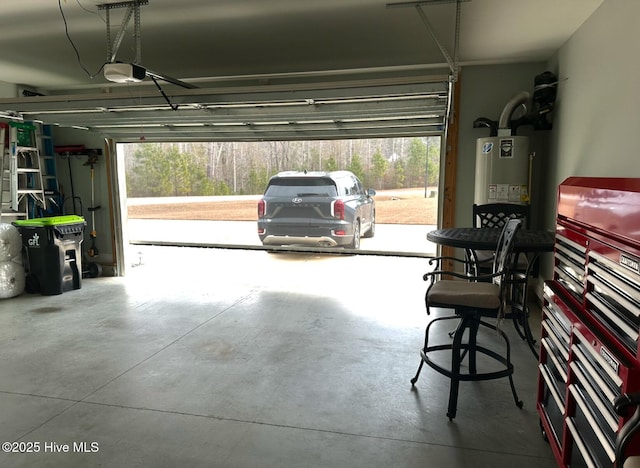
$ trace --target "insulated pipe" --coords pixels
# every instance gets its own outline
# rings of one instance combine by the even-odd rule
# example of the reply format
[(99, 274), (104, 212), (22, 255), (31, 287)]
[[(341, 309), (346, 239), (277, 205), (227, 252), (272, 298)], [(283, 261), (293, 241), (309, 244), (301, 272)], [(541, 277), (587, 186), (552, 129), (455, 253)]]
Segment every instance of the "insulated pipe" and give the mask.
[(530, 111), (531, 105), (531, 98), (529, 92), (523, 91), (514, 96), (506, 105), (503, 110), (500, 116), (498, 126), (499, 129), (510, 129), (510, 123), (509, 123), (511, 116), (515, 110), (519, 105), (524, 105), (527, 113)]

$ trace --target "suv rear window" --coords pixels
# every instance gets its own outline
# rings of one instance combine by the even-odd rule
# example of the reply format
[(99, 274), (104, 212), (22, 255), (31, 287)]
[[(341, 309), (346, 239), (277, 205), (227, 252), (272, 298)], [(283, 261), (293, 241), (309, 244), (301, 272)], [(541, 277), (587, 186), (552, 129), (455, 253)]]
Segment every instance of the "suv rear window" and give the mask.
[(333, 181), (328, 178), (281, 178), (272, 180), (265, 192), (265, 196), (284, 197), (295, 197), (314, 196), (335, 197), (337, 194), (337, 190)]

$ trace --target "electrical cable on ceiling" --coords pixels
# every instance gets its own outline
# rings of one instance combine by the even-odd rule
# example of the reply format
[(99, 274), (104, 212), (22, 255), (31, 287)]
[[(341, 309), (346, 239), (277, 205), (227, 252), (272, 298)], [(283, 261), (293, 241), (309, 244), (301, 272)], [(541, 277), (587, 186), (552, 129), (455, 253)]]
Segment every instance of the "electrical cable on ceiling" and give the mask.
[[(140, 54), (141, 45), (140, 36), (140, 17), (139, 6), (147, 4), (149, 0), (136, 0), (128, 2), (120, 2), (120, 4), (110, 4), (98, 5), (98, 8), (109, 10), (108, 8), (115, 7), (128, 6), (129, 10), (116, 40), (115, 51), (112, 51), (112, 44), (110, 38), (110, 27), (109, 14), (104, 18), (98, 14), (98, 15), (107, 26), (108, 60), (103, 63), (95, 74), (91, 74), (83, 64), (78, 50), (70, 35), (68, 27), (68, 23), (62, 7), (61, 0), (58, 0), (58, 6), (64, 24), (65, 34), (75, 53), (78, 64), (87, 75), (88, 77), (92, 79), (103, 71), (107, 65), (115, 64), (115, 55), (120, 44), (125, 27), (131, 13), (131, 8), (136, 7), (133, 11), (135, 18), (135, 28), (134, 35), (136, 43), (135, 51), (136, 55), (136, 60), (130, 65), (133, 69), (134, 63), (140, 69), (142, 69), (143, 77), (134, 77), (134, 81), (142, 81), (145, 75), (151, 77), (156, 85), (170, 105), (172, 109), (176, 110), (158, 84), (155, 78), (189, 89), (198, 88), (196, 86), (171, 77), (153, 72), (139, 65), (141, 61)], [(121, 76), (108, 77), (105, 72), (105, 76), (109, 81), (121, 82)], [(76, 1), (80, 8), (89, 12), (78, 0)], [(122, 72), (115, 74), (120, 76)]]
[(80, 55), (78, 50), (71, 37), (69, 33), (67, 21), (62, 7), (61, 0), (58, 0), (58, 4), (60, 13), (64, 24), (65, 34), (69, 42), (74, 50), (78, 64), (87, 75), (92, 79), (99, 74), (100, 74), (105, 64), (104, 62), (95, 74), (91, 74), (85, 67), (82, 63)]
[(89, 10), (81, 4), (80, 0), (76, 0), (76, 2), (81, 9), (89, 13), (93, 14), (97, 16), (105, 23), (107, 23), (106, 22), (105, 18), (101, 16), (98, 12)]

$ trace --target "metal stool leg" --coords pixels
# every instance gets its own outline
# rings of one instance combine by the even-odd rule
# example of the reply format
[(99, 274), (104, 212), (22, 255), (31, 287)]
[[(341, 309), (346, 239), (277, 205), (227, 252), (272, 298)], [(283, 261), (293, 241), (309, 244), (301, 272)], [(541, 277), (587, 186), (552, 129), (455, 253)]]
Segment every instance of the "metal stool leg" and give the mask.
[[(471, 333), (472, 330), (473, 320), (468, 317), (463, 317), (457, 329), (453, 339), (452, 350), (450, 384), (450, 389), (447, 416), (451, 422), (455, 418), (457, 411), (457, 404), (460, 380), (460, 369), (461, 361), (466, 353), (466, 350), (462, 348), (462, 341), (465, 329), (469, 328)], [(469, 352), (470, 363), (473, 359), (473, 364), (475, 369), (475, 352)], [(470, 341), (472, 339), (470, 334)]]
[[(521, 409), (523, 406), (523, 401), (519, 399), (515, 385), (513, 379), (512, 371), (508, 376), (510, 386), (515, 403), (517, 407)], [(506, 344), (506, 362), (507, 368), (514, 369), (510, 359), (510, 342), (505, 332), (501, 330), (498, 330), (500, 334), (504, 340)]]
[(422, 369), (424, 362), (425, 361), (421, 359), (418, 369), (414, 377), (412, 378), (410, 382), (411, 382), (412, 386), (414, 386), (418, 379), (420, 373)]
[[(430, 326), (438, 319), (434, 320), (428, 324), (425, 330), (425, 334), (424, 345), (422, 351), (422, 355), (426, 351), (428, 344), (429, 332)], [(419, 366), (415, 375), (411, 380), (412, 387), (413, 386), (414, 386), (418, 379), (424, 363), (424, 358), (421, 356), (421, 358)]]

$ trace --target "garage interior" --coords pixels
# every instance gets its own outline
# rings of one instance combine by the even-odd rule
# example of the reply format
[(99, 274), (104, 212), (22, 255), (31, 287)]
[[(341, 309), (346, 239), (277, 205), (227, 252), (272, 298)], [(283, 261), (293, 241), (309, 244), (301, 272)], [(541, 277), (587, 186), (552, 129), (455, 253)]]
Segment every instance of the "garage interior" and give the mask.
[[(639, 126), (637, 79), (640, 66), (635, 49), (640, 5), (632, 0), (433, 0), (409, 2), (370, 0), (215, 0), (110, 2), (33, 0), (28, 2), (1, 2), (0, 122), (34, 122), (49, 129), (55, 146), (83, 145), (103, 152), (95, 171), (95, 191), (105, 207), (97, 213), (96, 226), (101, 235), (102, 277), (83, 280), (81, 288), (58, 295), (24, 294), (0, 301), (2, 443), (40, 442), (38, 453), (1, 453), (2, 466), (469, 466), (557, 466), (549, 444), (543, 440), (536, 406), (538, 363), (510, 325), (515, 382), (525, 407), (515, 408), (505, 380), (462, 383), (456, 420), (445, 417), (450, 381), (426, 370), (415, 388), (411, 386), (429, 317), (425, 314), (423, 274), (428, 267), (424, 258), (363, 255), (277, 254), (256, 250), (139, 246), (131, 253), (126, 230), (126, 202), (118, 193), (124, 181), (116, 145), (136, 142), (307, 140), (439, 135), (443, 140), (439, 227), (470, 226), (476, 139), (487, 132), (472, 125), (479, 116), (497, 118), (507, 102), (522, 91), (533, 91), (534, 76), (549, 70), (558, 76), (556, 106), (550, 131), (521, 130), (531, 136), (535, 157), (531, 196), (533, 228), (554, 230), (557, 186), (570, 176), (638, 177), (633, 134)], [(142, 82), (116, 83), (103, 78), (104, 62), (136, 63), (147, 71)], [(539, 301), (544, 280), (552, 277), (553, 258), (543, 258), (534, 286)], [(90, 185), (88, 178), (77, 180), (77, 192), (89, 197)], [(59, 160), (59, 183), (69, 186), (69, 178)], [(535, 336), (540, 336), (539, 310), (531, 320)], [(138, 250), (144, 250), (144, 263), (135, 263)], [(78, 171), (85, 160), (72, 161)]]

